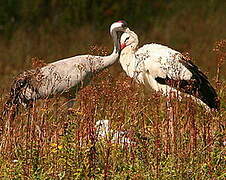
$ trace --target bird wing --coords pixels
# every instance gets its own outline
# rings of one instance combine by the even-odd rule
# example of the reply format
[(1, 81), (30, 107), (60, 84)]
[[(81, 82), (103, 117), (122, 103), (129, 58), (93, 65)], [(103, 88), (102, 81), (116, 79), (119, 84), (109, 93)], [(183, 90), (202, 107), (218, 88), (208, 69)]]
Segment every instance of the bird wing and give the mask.
[[(190, 85), (190, 89), (188, 88), (184, 88), (186, 93), (190, 94), (198, 98), (206, 104), (211, 108), (218, 110), (219, 110), (220, 106), (220, 101), (215, 90), (210, 83), (206, 75), (203, 73), (201, 71), (192, 61), (188, 60), (187, 61), (185, 57), (183, 57), (180, 59), (180, 63), (184, 65), (192, 74), (191, 80), (194, 81), (188, 85)], [(184, 84), (186, 85), (185, 83), (189, 83), (188, 82), (184, 82)]]
[(44, 67), (40, 70), (42, 77), (41, 84), (39, 88), (39, 92), (43, 95), (42, 96), (50, 95), (61, 92), (64, 92), (73, 87), (82, 82), (86, 83), (82, 81), (86, 78), (90, 71), (90, 61), (86, 60), (90, 57), (84, 55), (82, 56), (78, 56), (65, 59), (57, 61), (53, 63), (51, 63)]
[(143, 70), (144, 74), (148, 81), (151, 85), (156, 91), (158, 85), (166, 85), (175, 89), (193, 96), (199, 99), (206, 104), (211, 108), (219, 109), (219, 101), (216, 93), (214, 89), (211, 85), (206, 76), (201, 72), (197, 66), (192, 63), (192, 61), (188, 60), (180, 53), (172, 49), (162, 45), (156, 44), (149, 44), (144, 46), (138, 50), (136, 56), (141, 59), (143, 59)]
[(136, 54), (136, 58), (140, 60), (137, 61), (143, 62), (143, 71), (146, 71), (151, 74), (154, 78), (159, 77), (164, 78), (168, 77), (168, 78), (176, 80), (180, 80), (185, 79), (183, 80), (188, 80), (190, 79), (192, 75), (191, 71), (186, 68), (180, 61), (182, 54), (172, 49), (162, 45), (156, 44), (148, 44), (139, 49)]

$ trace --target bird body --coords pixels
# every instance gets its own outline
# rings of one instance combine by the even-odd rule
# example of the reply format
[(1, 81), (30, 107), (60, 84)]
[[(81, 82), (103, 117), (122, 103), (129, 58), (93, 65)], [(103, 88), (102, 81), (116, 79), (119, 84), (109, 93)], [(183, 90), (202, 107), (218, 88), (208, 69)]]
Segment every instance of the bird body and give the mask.
[(203, 104), (207, 105), (210, 108), (219, 109), (219, 102), (217, 98), (217, 94), (209, 82), (207, 78), (191, 61), (186, 59), (181, 53), (166, 46), (154, 43), (145, 45), (137, 50), (138, 42), (138, 38), (136, 34), (131, 30), (127, 29), (125, 33), (121, 37), (121, 45), (122, 49), (119, 61), (122, 67), (128, 76), (135, 79), (137, 82), (142, 83), (147, 87), (156, 91), (162, 92), (164, 95), (168, 95), (172, 92), (185, 93), (192, 96), (192, 98), (196, 99)]
[(16, 108), (22, 103), (24, 106), (28, 106), (32, 102), (38, 99), (44, 98), (48, 98), (56, 94), (67, 92), (69, 89), (74, 88), (78, 90), (89, 82), (94, 74), (113, 64), (118, 58), (120, 53), (120, 37), (122, 33), (126, 28), (127, 25), (125, 21), (119, 21), (112, 24), (110, 28), (110, 33), (112, 37), (114, 44), (114, 48), (112, 54), (107, 56), (80, 55), (60, 60), (49, 64), (41, 68), (26, 71), (17, 76), (11, 87), (9, 99), (7, 100), (6, 105), (4, 112), (15, 104)]
[[(67, 92), (71, 87), (75, 87), (77, 85), (81, 86), (84, 85), (84, 86), (89, 82), (92, 75), (106, 67), (108, 67), (115, 62), (111, 60), (117, 60), (117, 54), (106, 56), (106, 57), (86, 55), (77, 56), (57, 61), (46, 66), (41, 68), (39, 73), (41, 78), (39, 81), (37, 77), (37, 82), (40, 83), (37, 90), (38, 91), (33, 98), (39, 99), (40, 98), (45, 98), (54, 94)], [(26, 89), (25, 95), (28, 99), (31, 95), (29, 89)]]
[(124, 51), (121, 54), (120, 61), (124, 70), (126, 71), (129, 76), (133, 78), (135, 77), (138, 82), (143, 84), (148, 83), (153, 89), (157, 91), (161, 91), (166, 94), (168, 93), (167, 87), (170, 90), (175, 90), (159, 83), (154, 79), (158, 77), (164, 78), (168, 77), (171, 79), (175, 79), (179, 80), (181, 79), (188, 80), (192, 77), (192, 73), (185, 67), (179, 61), (182, 56), (182, 54), (172, 49), (162, 45), (153, 43), (153, 44), (144, 45), (144, 46), (138, 49), (138, 51), (133, 54), (128, 55), (128, 57)]

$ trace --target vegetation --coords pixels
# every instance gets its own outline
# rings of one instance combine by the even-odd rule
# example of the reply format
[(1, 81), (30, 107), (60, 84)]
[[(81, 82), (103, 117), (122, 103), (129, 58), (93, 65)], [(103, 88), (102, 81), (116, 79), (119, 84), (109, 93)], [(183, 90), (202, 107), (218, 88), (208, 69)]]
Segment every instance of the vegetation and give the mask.
[[(139, 34), (141, 44), (155, 42), (166, 44), (183, 52), (189, 52), (195, 61), (204, 71), (208, 71), (208, 76), (216, 89), (221, 100), (221, 112), (209, 112), (186, 97), (180, 102), (172, 97), (168, 99), (155, 92), (150, 92), (127, 77), (117, 64), (97, 75), (90, 85), (81, 90), (76, 97), (76, 104), (68, 110), (66, 100), (61, 96), (36, 102), (33, 108), (29, 109), (22, 108), (16, 118), (0, 117), (1, 122), (0, 147), (0, 178), (5, 179), (128, 179), (224, 179), (226, 175), (224, 171), (225, 167), (225, 143), (226, 95), (226, 74), (225, 70), (226, 48), (225, 33), (225, 15), (224, 2), (219, 0), (183, 1), (176, 0), (143, 1), (124, 0), (119, 2), (110, 0), (102, 1), (93, 1), (79, 0), (71, 1), (37, 0), (29, 1), (1, 0), (0, 8), (0, 113), (3, 109), (11, 82), (18, 73), (27, 68), (31, 68), (32, 57), (37, 57), (47, 62), (77, 54), (105, 54), (111, 51), (112, 42), (108, 34), (108, 27), (114, 20), (123, 19), (128, 21), (130, 27)], [(114, 143), (107, 139), (98, 139), (96, 133), (95, 122), (101, 119), (110, 119), (112, 130), (125, 130), (135, 143), (122, 145)], [(173, 107), (174, 119), (169, 119), (165, 101), (170, 101)], [(37, 63), (33, 60), (33, 68), (37, 67)]]

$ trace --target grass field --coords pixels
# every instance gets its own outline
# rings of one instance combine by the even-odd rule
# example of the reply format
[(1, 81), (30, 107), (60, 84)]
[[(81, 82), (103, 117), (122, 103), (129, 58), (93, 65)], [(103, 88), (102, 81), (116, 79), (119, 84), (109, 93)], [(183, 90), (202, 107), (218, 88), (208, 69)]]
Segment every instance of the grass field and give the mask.
[[(222, 1), (192, 1), (188, 3), (179, 0), (169, 4), (154, 3), (157, 9), (162, 8), (163, 13), (161, 17), (159, 12), (151, 16), (145, 16), (139, 8), (135, 9), (141, 16), (133, 18), (129, 11), (125, 9), (126, 16), (131, 17), (128, 26), (139, 35), (140, 45), (152, 42), (160, 43), (169, 46), (182, 52), (188, 52), (194, 61), (208, 77), (220, 97), (222, 109), (218, 112), (209, 112), (195, 102), (185, 97), (182, 101), (172, 98), (167, 98), (136, 83), (125, 74), (118, 63), (98, 74), (89, 85), (77, 93), (75, 105), (68, 110), (66, 98), (59, 96), (49, 99), (37, 101), (32, 109), (25, 109), (21, 107), (20, 112), (14, 120), (0, 115), (0, 179), (156, 179), (226, 179), (225, 169), (226, 165), (225, 153), (226, 87), (226, 70), (225, 9)], [(67, 19), (73, 11), (63, 10), (68, 13), (64, 24), (54, 24), (48, 19), (42, 20), (43, 16), (36, 20), (40, 25), (23, 24), (16, 26), (4, 35), (0, 26), (0, 113), (1, 113), (9, 92), (10, 86), (17, 74), (27, 69), (34, 68), (38, 64), (32, 63), (33, 58), (42, 60), (46, 63), (78, 54), (100, 54), (110, 53), (112, 44), (106, 23), (100, 24), (103, 20), (113, 22), (111, 13), (121, 10), (121, 6), (112, 6), (102, 17), (100, 13), (90, 19), (100, 18), (99, 28), (90, 23), (85, 23), (80, 26), (71, 25), (73, 19)], [(127, 136), (135, 143), (129, 144), (120, 144), (111, 142), (108, 138), (97, 139), (95, 122), (102, 119), (110, 119), (112, 130), (127, 131)], [(25, 19), (34, 11), (34, 16), (29, 19), (38, 18), (35, 13), (39, 10), (38, 6), (41, 1), (35, 1), (33, 10), (23, 12)], [(169, 119), (166, 104), (169, 100), (173, 108), (173, 119)], [(53, 10), (56, 5), (57, 11), (61, 12), (61, 4), (53, 0)], [(64, 18), (62, 13), (58, 20)], [(122, 7), (126, 8), (127, 0)], [(85, 16), (82, 8), (80, 13)], [(73, 7), (77, 7), (76, 1), (75, 2)], [(114, 2), (109, 0), (108, 4)], [(117, 18), (122, 16), (117, 14)]]
[[(221, 99), (221, 111), (209, 113), (187, 97), (180, 101), (174, 98), (167, 99), (158, 93), (148, 91), (142, 86), (137, 84), (122, 72), (117, 73), (117, 77), (111, 73), (112, 68), (105, 70), (96, 76), (90, 85), (81, 90), (76, 97), (76, 104), (68, 110), (65, 98), (59, 96), (52, 99), (38, 101), (32, 109), (21, 108), (19, 115), (13, 120), (2, 116), (1, 135), (1, 142), (0, 177), (4, 179), (85, 179), (93, 178), (104, 179), (225, 179), (225, 147), (223, 143), (225, 139), (225, 125), (226, 113), (225, 109), (226, 87), (225, 81), (219, 80), (220, 74), (216, 74), (214, 84)], [(102, 119), (110, 119), (112, 130), (120, 130), (127, 131), (127, 136), (135, 143), (131, 144), (120, 144), (111, 142), (108, 138), (97, 139), (95, 122)], [(226, 43), (222, 41), (215, 50), (221, 63), (226, 59), (221, 47)], [(173, 119), (169, 119), (165, 101), (169, 101), (173, 107)], [(1, 95), (1, 112), (6, 98), (5, 93)]]

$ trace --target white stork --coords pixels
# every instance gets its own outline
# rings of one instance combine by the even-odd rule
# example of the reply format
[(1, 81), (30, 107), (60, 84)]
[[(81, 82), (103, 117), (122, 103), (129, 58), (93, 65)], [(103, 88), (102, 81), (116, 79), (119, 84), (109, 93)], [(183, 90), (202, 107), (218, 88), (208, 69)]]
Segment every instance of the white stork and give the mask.
[(128, 76), (135, 79), (137, 82), (145, 84), (149, 88), (162, 92), (164, 95), (168, 95), (172, 92), (183, 93), (190, 95), (194, 99), (195, 99), (209, 109), (219, 110), (220, 103), (217, 95), (215, 90), (211, 85), (206, 76), (200, 71), (198, 67), (184, 57), (181, 53), (170, 48), (159, 44), (148, 44), (138, 49), (138, 36), (133, 32), (128, 27), (121, 37), (120, 43), (122, 49), (119, 61), (122, 67)]
[(68, 91), (72, 87), (78, 90), (86, 85), (91, 79), (92, 75), (98, 72), (111, 65), (118, 59), (120, 52), (120, 38), (122, 33), (126, 28), (128, 24), (124, 21), (119, 21), (112, 24), (110, 28), (110, 33), (113, 39), (114, 44), (114, 48), (112, 54), (107, 56), (80, 55), (60, 60), (49, 64), (39, 69), (34, 70), (26, 71), (19, 75), (18, 75), (16, 79), (12, 85), (9, 98), (6, 104), (5, 113), (11, 106), (16, 105), (17, 108), (21, 102), (24, 106), (28, 106), (32, 102), (38, 99), (48, 98), (56, 94), (60, 94)]

